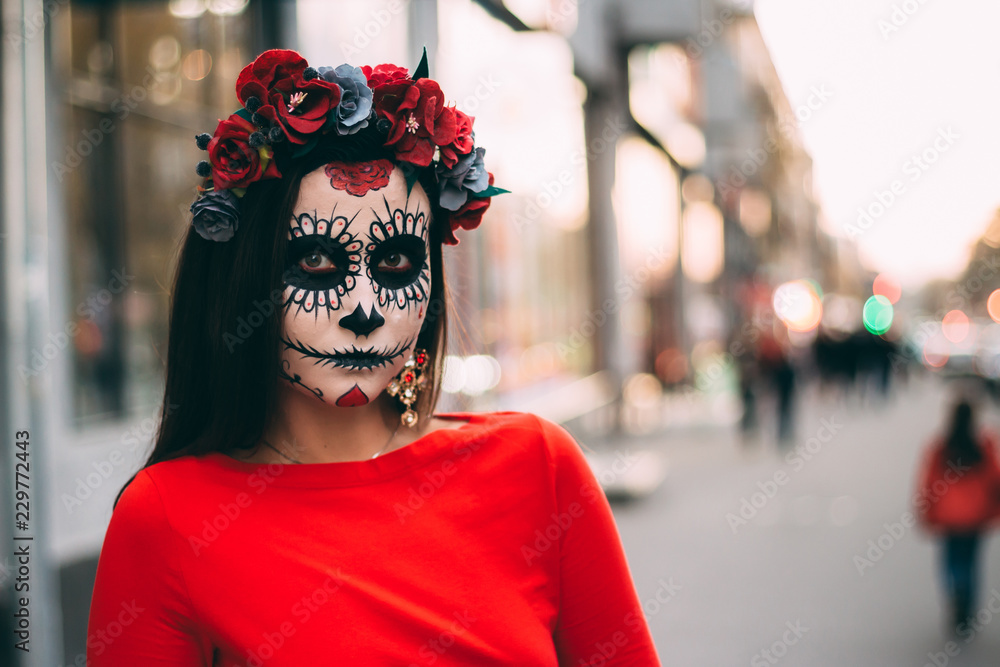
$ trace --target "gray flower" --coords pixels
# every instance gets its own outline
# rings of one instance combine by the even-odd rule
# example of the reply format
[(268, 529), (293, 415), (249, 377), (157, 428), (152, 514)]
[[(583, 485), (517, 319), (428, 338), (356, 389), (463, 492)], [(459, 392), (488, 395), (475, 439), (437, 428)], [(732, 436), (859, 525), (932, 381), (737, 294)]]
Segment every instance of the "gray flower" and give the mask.
[(229, 189), (209, 191), (191, 205), (190, 209), (193, 214), (192, 224), (198, 234), (207, 240), (224, 242), (230, 240), (238, 227), (239, 214), (238, 197)]
[(445, 168), (443, 163), (438, 163), (437, 167), (440, 183), (440, 205), (447, 210), (456, 211), (467, 202), (469, 193), (479, 193), (489, 186), (489, 175), (484, 164), (485, 148), (476, 148), (471, 152), (458, 158), (457, 163), (450, 169)]
[(336, 131), (341, 135), (353, 134), (367, 126), (372, 106), (373, 93), (367, 84), (367, 79), (361, 67), (354, 67), (348, 64), (343, 64), (335, 68), (327, 67), (320, 67), (318, 71), (321, 78), (328, 82), (335, 83), (341, 88), (342, 93), (339, 105), (331, 116), (331, 120), (335, 122)]

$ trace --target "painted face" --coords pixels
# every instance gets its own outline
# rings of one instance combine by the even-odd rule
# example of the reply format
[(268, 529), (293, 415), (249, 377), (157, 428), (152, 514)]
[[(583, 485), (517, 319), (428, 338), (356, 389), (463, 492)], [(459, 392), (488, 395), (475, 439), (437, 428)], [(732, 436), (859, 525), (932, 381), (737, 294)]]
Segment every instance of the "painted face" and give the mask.
[(411, 356), (426, 313), (430, 290), (429, 226), (429, 199), (420, 185), (415, 183), (408, 197), (404, 174), (385, 159), (361, 163), (331, 163), (304, 176), (288, 231), (288, 255), (285, 279), (281, 376), (291, 384), (329, 404), (345, 407), (363, 405), (376, 398)]

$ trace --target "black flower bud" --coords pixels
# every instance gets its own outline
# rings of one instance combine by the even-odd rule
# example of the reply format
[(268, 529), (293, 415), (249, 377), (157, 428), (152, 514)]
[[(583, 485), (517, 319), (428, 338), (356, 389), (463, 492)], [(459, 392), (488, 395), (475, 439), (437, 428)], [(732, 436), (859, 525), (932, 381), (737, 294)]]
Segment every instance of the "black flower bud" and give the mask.
[(255, 96), (251, 96), (246, 99), (245, 107), (249, 112), (253, 113), (257, 111), (262, 105), (261, 100)]
[(383, 134), (388, 134), (392, 127), (392, 123), (386, 118), (381, 118), (376, 122), (376, 127), (379, 132)]
[(208, 178), (212, 173), (211, 164), (207, 161), (200, 161), (196, 167), (196, 172), (199, 176)]
[(202, 133), (197, 135), (196, 136), (196, 142), (199, 149), (203, 150), (207, 150), (209, 143), (213, 136), (206, 133)]
[(271, 144), (282, 142), (285, 138), (284, 133), (281, 127), (277, 125), (271, 127), (268, 134), (268, 138)]
[(269, 121), (264, 117), (257, 113), (253, 113), (251, 117), (251, 122), (256, 126), (261, 127), (265, 127), (269, 125)]
[(302, 76), (304, 80), (308, 81), (320, 77), (319, 73), (314, 67), (308, 67), (303, 70)]
[(266, 144), (265, 134), (259, 131), (257, 131), (250, 134), (248, 140), (250, 147), (257, 149)]

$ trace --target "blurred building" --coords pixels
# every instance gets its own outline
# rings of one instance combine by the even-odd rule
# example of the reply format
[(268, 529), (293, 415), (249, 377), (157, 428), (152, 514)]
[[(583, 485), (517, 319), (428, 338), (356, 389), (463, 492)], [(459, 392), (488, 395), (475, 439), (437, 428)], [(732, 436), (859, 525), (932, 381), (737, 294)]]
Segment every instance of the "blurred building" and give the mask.
[[(3, 12), (3, 153), (2, 318), (4, 389), (0, 417), (5, 432), (30, 431), (36, 549), (32, 572), (33, 650), (20, 665), (82, 664), (90, 590), (113, 497), (147, 456), (158, 417), (173, 262), (195, 192), (194, 164), (201, 158), (192, 138), (235, 110), (234, 82), (241, 68), (266, 47), (297, 48), (312, 64), (414, 63), (426, 45), (432, 74), (460, 108), (476, 118), (476, 143), (487, 147), (497, 182), (513, 192), (495, 199), (484, 224), (445, 255), (455, 314), (442, 409), (530, 409), (562, 421), (606, 410), (612, 430), (631, 381), (638, 377), (676, 386), (692, 379), (700, 355), (724, 344), (738, 319), (740, 286), (760, 275), (770, 284), (792, 279), (836, 280), (838, 255), (819, 227), (811, 187), (811, 164), (797, 131), (797, 111), (784, 94), (748, 5), (711, 0), (548, 0), (379, 0), (350, 2), (234, 0), (0, 1)], [(4, 551), (2, 605), (12, 608), (12, 559)], [(5, 438), (0, 472), (13, 480), (14, 443)], [(14, 494), (0, 497), (10, 530)]]

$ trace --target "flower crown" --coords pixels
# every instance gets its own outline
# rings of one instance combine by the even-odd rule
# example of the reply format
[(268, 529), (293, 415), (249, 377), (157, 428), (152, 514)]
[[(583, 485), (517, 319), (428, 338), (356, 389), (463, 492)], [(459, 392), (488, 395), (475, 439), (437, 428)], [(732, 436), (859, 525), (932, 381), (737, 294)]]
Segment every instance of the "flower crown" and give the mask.
[(198, 162), (196, 173), (206, 179), (192, 208), (194, 229), (205, 239), (217, 241), (231, 240), (239, 224), (239, 201), (250, 184), (263, 179), (281, 178), (280, 168), (310, 152), (324, 135), (351, 135), (373, 123), (385, 138), (384, 146), (392, 149), (405, 177), (408, 194), (421, 169), (431, 167), (439, 190), (439, 205), (449, 212), (444, 244), (458, 245), (454, 230), (477, 228), (494, 195), (509, 192), (493, 186), (494, 177), (483, 165), (485, 149), (474, 146), (473, 118), (446, 104), (439, 83), (428, 78), (426, 49), (412, 77), (405, 68), (390, 64), (359, 67), (344, 64), (337, 67), (310, 68), (304, 58), (294, 50), (268, 49), (242, 70), (236, 84), (236, 94), (243, 107), (218, 124), (214, 134), (197, 134), (197, 147), (207, 151), (209, 160)]

